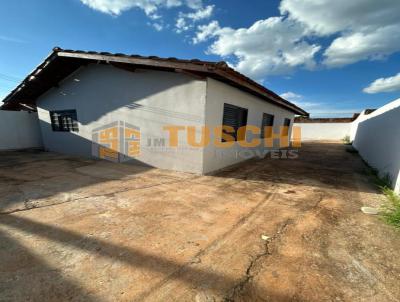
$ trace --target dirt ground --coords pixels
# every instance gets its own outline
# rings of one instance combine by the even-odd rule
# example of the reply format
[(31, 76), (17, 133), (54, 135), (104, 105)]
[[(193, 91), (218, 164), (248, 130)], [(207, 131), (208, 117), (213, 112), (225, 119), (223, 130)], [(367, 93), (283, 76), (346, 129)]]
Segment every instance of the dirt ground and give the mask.
[(365, 167), (357, 155), (345, 152), (344, 145), (331, 143), (308, 143), (301, 148), (298, 159), (288, 160), (268, 159), (248, 162), (210, 177), (76, 158), (41, 152), (2, 152), (0, 156), (0, 301), (317, 301), (400, 301), (400, 232), (384, 224), (378, 217), (362, 214), (361, 206), (378, 206), (382, 199), (364, 172)]

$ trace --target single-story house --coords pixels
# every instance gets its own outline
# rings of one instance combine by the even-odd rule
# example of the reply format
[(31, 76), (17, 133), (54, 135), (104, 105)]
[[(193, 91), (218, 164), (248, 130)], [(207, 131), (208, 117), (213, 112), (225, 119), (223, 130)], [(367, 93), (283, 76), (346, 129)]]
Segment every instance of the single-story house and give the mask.
[[(52, 53), (17, 87), (4, 100), (3, 110), (26, 110), (37, 111), (39, 120), (44, 149), (67, 154), (91, 157), (104, 143), (109, 146), (122, 143), (112, 140), (125, 139), (119, 150), (121, 155), (130, 157), (126, 150), (137, 151), (138, 145), (128, 145), (139, 141), (140, 151), (135, 153), (135, 160), (153, 167), (198, 173), (208, 173), (237, 163), (245, 159), (237, 153), (248, 148), (236, 142), (228, 149), (212, 143), (195, 146), (190, 140), (190, 134), (195, 134), (197, 143), (201, 138), (205, 127), (212, 129), (225, 125), (232, 126), (235, 130), (242, 126), (253, 125), (264, 129), (264, 126), (273, 126), (273, 132), (279, 133), (281, 126), (292, 126), (295, 115), (308, 116), (307, 112), (231, 68), (224, 62), (209, 62), (197, 60), (183, 60), (172, 58), (147, 57), (132, 55), (77, 51), (54, 48)], [(172, 126), (179, 128), (177, 132), (178, 146), (174, 148), (170, 146), (172, 131), (165, 129)], [(217, 131), (210, 130), (210, 140), (218, 139)], [(235, 133), (234, 140), (241, 140)], [(246, 138), (250, 137), (253, 133), (246, 133)], [(262, 145), (253, 148), (265, 149)], [(265, 134), (253, 134), (259, 136)]]

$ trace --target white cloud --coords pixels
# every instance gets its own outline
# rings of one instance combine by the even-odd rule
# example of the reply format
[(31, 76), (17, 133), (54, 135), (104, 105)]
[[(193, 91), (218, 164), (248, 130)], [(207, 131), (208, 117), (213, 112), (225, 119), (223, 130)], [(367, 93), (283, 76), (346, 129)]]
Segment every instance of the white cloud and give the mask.
[(359, 113), (363, 109), (357, 108), (346, 108), (334, 107), (330, 104), (322, 102), (315, 102), (306, 100), (304, 96), (290, 91), (281, 94), (280, 96), (285, 99), (295, 104), (309, 113), (311, 117), (351, 117), (355, 113)]
[(183, 17), (178, 17), (176, 21), (175, 27), (176, 25), (176, 32), (178, 33), (182, 33), (180, 32), (186, 31), (190, 29), (190, 25), (188, 25), (185, 18)]
[(202, 25), (198, 26), (198, 30), (195, 37), (193, 39), (193, 43), (195, 44), (206, 41), (207, 40), (211, 37), (218, 35), (218, 33), (222, 31), (218, 22), (218, 21), (213, 20), (215, 21), (213, 21), (206, 25)]
[[(271, 74), (288, 74), (299, 68), (313, 69), (317, 64), (331, 68), (343, 66), (363, 60), (373, 60), (382, 59), (400, 50), (400, 0), (281, 0), (280, 7), (280, 15), (256, 22), (247, 28), (232, 28), (219, 25), (218, 21), (213, 21), (206, 25), (199, 25), (192, 40), (194, 44), (213, 39), (211, 45), (208, 49), (209, 53), (219, 55), (231, 61), (231, 65), (240, 71), (259, 80)], [(84, 4), (98, 11), (113, 15), (119, 15), (128, 10), (136, 8), (144, 11), (154, 22), (149, 24), (160, 31), (163, 24), (159, 9), (178, 7), (182, 8), (176, 19), (175, 31), (180, 33), (193, 29), (196, 23), (209, 18), (214, 14), (215, 5), (204, 5), (202, 0), (79, 0)], [(329, 43), (327, 47), (322, 50), (320, 37)], [(316, 54), (321, 51), (323, 55), (317, 62)]]
[(204, 19), (210, 18), (213, 12), (215, 6), (213, 5), (209, 5), (201, 9), (200, 9), (195, 12), (186, 14), (186, 17), (194, 21), (198, 21)]
[(149, 14), (149, 18), (153, 20), (158, 20), (162, 18), (162, 16), (160, 14), (154, 13), (150, 15)]
[(300, 23), (308, 29), (308, 35), (324, 36), (339, 35), (326, 50), (324, 54), (325, 59), (324, 64), (330, 67), (338, 67), (364, 60), (371, 60), (380, 59), (390, 54), (400, 50), (400, 1), (396, 0), (337, 0), (333, 1), (329, 0), (282, 0), (280, 7), (281, 13), (288, 15), (288, 18)]
[(0, 41), (10, 42), (15, 43), (19, 43), (24, 44), (22, 43), (27, 43), (27, 41), (25, 40), (20, 39), (15, 37), (0, 35)]
[[(331, 42), (329, 46), (323, 50), (323, 57), (318, 63), (330, 68), (343, 66), (363, 60), (372, 60), (383, 59), (387, 56), (400, 50), (400, 0), (394, 0), (291, 0), (282, 0), (280, 6), (281, 15), (258, 21), (249, 27), (236, 29), (219, 25), (218, 21), (213, 21), (206, 25), (198, 26), (197, 31), (192, 40), (194, 44), (212, 39), (208, 52), (232, 61), (231, 65), (249, 76), (254, 77), (258, 80), (272, 74), (287, 74), (298, 68), (313, 69), (316, 65), (316, 54), (323, 48), (319, 43), (321, 37)], [(182, 23), (178, 24), (183, 27), (188, 24)]]
[(399, 22), (398, 17), (400, 7), (398, 0), (350, 0), (337, 0), (333, 1), (329, 0), (282, 0), (280, 6), (280, 10), (282, 14), (288, 13), (290, 18), (297, 21), (307, 26), (308, 29), (319, 35), (325, 36), (344, 31), (355, 31), (375, 29), (380, 27)]
[(290, 92), (286, 92), (280, 95), (283, 98), (291, 102), (299, 101), (303, 99), (303, 96), (289, 91)]
[(313, 102), (307, 101), (305, 101), (303, 96), (299, 94), (294, 93), (289, 91), (280, 95), (281, 97), (290, 102), (291, 102), (307, 111), (312, 111), (317, 109), (321, 109), (320, 107), (324, 104), (320, 103)]
[(400, 50), (400, 24), (381, 28), (369, 33), (361, 33), (359, 32), (345, 35), (334, 40), (324, 53), (325, 59), (324, 63), (330, 67), (337, 67), (347, 65), (362, 60), (377, 60), (385, 58), (388, 55)]
[(185, 1), (187, 6), (192, 9), (198, 9), (202, 7), (203, 7), (203, 5), (202, 0), (187, 0)]
[(82, 3), (86, 5), (95, 10), (99, 11), (103, 13), (114, 15), (119, 15), (123, 12), (131, 9), (136, 7), (144, 10), (147, 15), (149, 15), (157, 10), (157, 3), (151, 0), (150, 1), (134, 0), (115, 0), (117, 1), (111, 0), (81, 0)]
[(126, 11), (134, 8), (138, 8), (143, 10), (148, 16), (155, 14), (158, 9), (163, 7), (168, 8), (182, 6), (184, 5), (192, 9), (197, 9), (202, 7), (202, 0), (79, 0), (84, 4), (95, 10), (108, 14), (115, 15), (117, 16)]
[(160, 20), (153, 23), (149, 22), (148, 25), (151, 26), (158, 31), (160, 31), (164, 28), (164, 24), (162, 21), (162, 16), (157, 12), (162, 8), (185, 7), (191, 10), (197, 10), (194, 12), (190, 12), (186, 13), (180, 12), (176, 22), (176, 31), (179, 33), (193, 28), (195, 22), (208, 18), (212, 15), (215, 6), (213, 5), (203, 6), (202, 0), (80, 0), (83, 4), (88, 6), (93, 9), (101, 12), (107, 14), (118, 16), (124, 12), (135, 8), (143, 10), (148, 17), (152, 20)]
[(213, 54), (219, 55), (223, 57), (235, 56), (238, 60), (237, 64), (232, 64), (233, 67), (246, 74), (257, 79), (261, 79), (270, 74), (279, 74), (291, 72), (295, 67), (303, 67), (311, 69), (315, 66), (314, 56), (319, 50), (321, 46), (315, 44), (311, 44), (303, 39), (304, 33), (304, 28), (290, 20), (280, 17), (274, 17), (258, 21), (248, 28), (233, 29), (228, 27), (222, 28), (219, 26), (218, 22), (214, 21), (207, 25), (199, 26), (196, 36), (193, 40), (195, 44), (206, 40), (210, 38), (215, 38), (208, 51)]
[(209, 5), (207, 6), (199, 9), (195, 12), (187, 13), (186, 14), (181, 12), (180, 11), (179, 16), (176, 21), (176, 32), (180, 33), (184, 31), (186, 31), (192, 28), (193, 28), (195, 22), (197, 22), (201, 20), (210, 18), (212, 16), (215, 5)]
[(371, 83), (369, 86), (363, 89), (364, 92), (369, 94), (373, 94), (377, 93), (386, 92), (400, 91), (400, 73), (398, 73), (398, 74), (392, 77), (384, 78), (380, 78)]
[(162, 31), (164, 27), (163, 24), (159, 23), (155, 23), (157, 22), (149, 24), (157, 31)]
[(189, 29), (193, 26), (191, 23), (187, 24), (187, 20), (191, 20), (192, 23), (211, 16), (214, 6), (210, 5), (203, 8), (202, 0), (80, 0), (83, 4), (88, 6), (93, 9), (101, 12), (107, 14), (118, 16), (124, 12), (135, 8), (143, 10), (148, 17), (155, 22), (148, 22), (147, 24), (152, 27), (157, 31), (160, 31), (169, 26), (167, 23), (166, 27), (162, 17), (158, 12), (162, 8), (171, 8), (184, 6), (192, 10), (198, 10), (195, 12), (191, 12), (186, 14), (180, 13), (176, 25), (178, 33)]

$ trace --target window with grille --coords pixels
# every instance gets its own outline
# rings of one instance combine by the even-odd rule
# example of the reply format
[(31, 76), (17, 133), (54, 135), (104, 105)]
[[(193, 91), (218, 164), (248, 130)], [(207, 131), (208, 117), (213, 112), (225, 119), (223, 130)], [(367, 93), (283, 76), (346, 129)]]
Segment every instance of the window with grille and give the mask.
[[(223, 120), (223, 126), (228, 126), (233, 127), (234, 131), (234, 133), (229, 133), (229, 135), (232, 135), (236, 141), (245, 139), (245, 137), (238, 137), (238, 129), (242, 127), (247, 125), (247, 122), (248, 110), (240, 107), (225, 103), (224, 105)], [(222, 142), (225, 142), (227, 140), (222, 139)]]
[(265, 113), (263, 115), (261, 129), (261, 136), (259, 136), (263, 139), (264, 138), (270, 138), (272, 135), (273, 128), (272, 128), (274, 124), (274, 115), (273, 115)]
[(284, 122), (282, 133), (282, 137), (283, 136), (285, 137), (289, 135), (289, 130), (291, 122), (291, 119), (286, 118), (285, 117)]
[(53, 131), (68, 132), (77, 132), (79, 131), (78, 127), (77, 116), (76, 110), (64, 110), (62, 111), (51, 111), (50, 113), (51, 123)]

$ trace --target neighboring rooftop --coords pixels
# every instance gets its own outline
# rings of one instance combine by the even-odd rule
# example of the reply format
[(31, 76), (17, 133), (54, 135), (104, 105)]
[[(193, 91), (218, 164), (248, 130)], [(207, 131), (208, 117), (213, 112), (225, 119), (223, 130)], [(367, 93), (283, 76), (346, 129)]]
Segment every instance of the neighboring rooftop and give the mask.
[(196, 60), (183, 60), (175, 58), (161, 58), (154, 56), (147, 57), (136, 55), (129, 55), (118, 53), (114, 54), (106, 52), (101, 52), (73, 50), (66, 50), (56, 47), (48, 57), (31, 73), (4, 99), (4, 103), (1, 108), (7, 110), (23, 110), (27, 108), (35, 108), (35, 103), (37, 98), (51, 88), (57, 86), (59, 82), (75, 71), (80, 67), (91, 63), (108, 64), (128, 70), (133, 71), (137, 68), (142, 68), (184, 73), (196, 77), (210, 77), (228, 84), (262, 98), (266, 101), (286, 109), (298, 115), (309, 116), (306, 111), (284, 99), (275, 93), (240, 73), (229, 67), (226, 62), (212, 62)]
[(354, 114), (354, 116), (350, 118), (310, 118), (300, 117), (296, 117), (294, 121), (296, 123), (350, 123), (354, 121), (359, 115), (360, 114)]
[[(352, 117), (347, 117), (341, 118), (343, 117), (337, 118), (311, 118), (307, 116), (304, 116), (296, 117), (294, 121), (296, 123), (349, 123), (354, 121), (362, 114), (360, 113), (354, 113)], [(366, 115), (368, 115), (376, 111), (378, 109), (366, 109), (362, 112)]]

